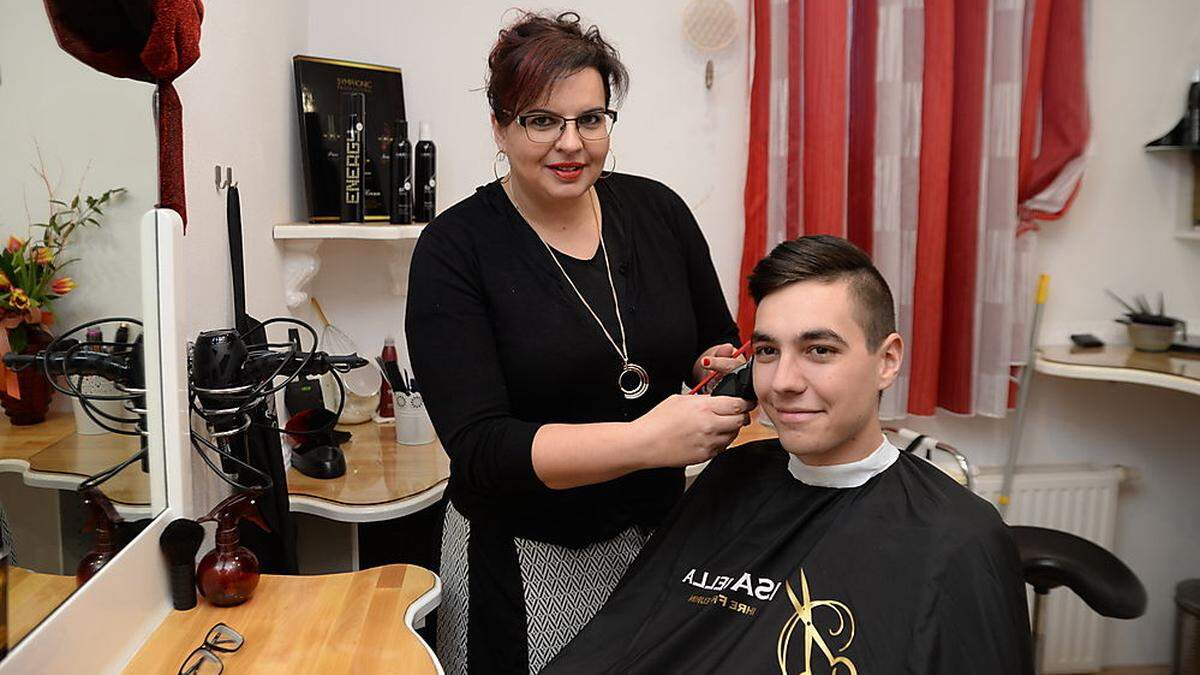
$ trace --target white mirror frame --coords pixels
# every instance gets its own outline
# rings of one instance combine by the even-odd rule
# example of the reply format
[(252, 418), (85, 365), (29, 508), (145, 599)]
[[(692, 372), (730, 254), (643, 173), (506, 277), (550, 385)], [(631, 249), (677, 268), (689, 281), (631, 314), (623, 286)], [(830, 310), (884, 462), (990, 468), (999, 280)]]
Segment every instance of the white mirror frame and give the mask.
[(160, 533), (173, 519), (191, 516), (191, 494), (189, 418), (187, 398), (187, 349), (181, 244), (183, 224), (179, 215), (170, 209), (155, 209), (146, 213), (141, 223), (143, 319), (148, 409), (161, 411), (149, 418), (152, 510), (159, 512), (153, 521), (82, 588), (73, 594), (12, 650), (0, 664), (0, 675), (23, 673), (119, 673), (172, 608), (168, 576), (158, 541)]

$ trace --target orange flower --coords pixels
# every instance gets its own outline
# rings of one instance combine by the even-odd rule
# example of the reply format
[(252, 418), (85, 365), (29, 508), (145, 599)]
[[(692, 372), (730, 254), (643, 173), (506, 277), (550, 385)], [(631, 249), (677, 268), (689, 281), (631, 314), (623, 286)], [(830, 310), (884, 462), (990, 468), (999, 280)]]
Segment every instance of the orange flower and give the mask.
[(50, 286), (52, 292), (60, 296), (65, 295), (76, 288), (76, 283), (69, 277), (62, 277), (52, 282), (51, 287)]
[(7, 276), (0, 270), (0, 289), (6, 289), (11, 287), (11, 283)]
[(12, 291), (10, 299), (10, 303), (15, 309), (24, 310), (30, 308), (30, 299), (24, 290), (17, 288)]
[(34, 259), (37, 264), (47, 264), (53, 261), (53, 253), (48, 247), (39, 247), (35, 250)]
[(15, 237), (10, 235), (6, 248), (8, 252), (15, 252), (21, 249), (24, 245), (24, 241)]

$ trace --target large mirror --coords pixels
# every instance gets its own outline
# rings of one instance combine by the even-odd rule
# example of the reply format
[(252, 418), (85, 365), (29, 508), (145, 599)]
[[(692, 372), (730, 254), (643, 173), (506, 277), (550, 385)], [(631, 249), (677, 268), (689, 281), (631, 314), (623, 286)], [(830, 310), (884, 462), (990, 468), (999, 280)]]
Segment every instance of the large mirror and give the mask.
[[(61, 358), (50, 363), (27, 359), (9, 370), (0, 381), (0, 523), (8, 556), (6, 615), (9, 648), (15, 645), (150, 521), (165, 501), (160, 480), (151, 481), (150, 467), (161, 471), (161, 458), (148, 459), (149, 447), (161, 453), (161, 442), (148, 443), (144, 432), (144, 374), (139, 359), (143, 290), (139, 222), (157, 198), (156, 140), (150, 84), (105, 76), (59, 49), (42, 1), (7, 3), (0, 26), (0, 171), (0, 319), (0, 352), (30, 356), (49, 347)], [(72, 332), (72, 328), (110, 317), (122, 318)], [(88, 393), (90, 403), (74, 398), (71, 393)]]

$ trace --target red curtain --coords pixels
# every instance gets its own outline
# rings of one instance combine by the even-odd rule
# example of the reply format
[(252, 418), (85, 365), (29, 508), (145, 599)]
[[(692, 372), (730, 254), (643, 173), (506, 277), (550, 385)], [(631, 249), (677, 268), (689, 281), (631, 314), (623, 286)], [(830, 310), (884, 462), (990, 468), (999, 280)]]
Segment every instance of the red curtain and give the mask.
[(1078, 189), (1089, 128), (1085, 79), (1084, 0), (1029, 0), (1025, 3), (880, 0), (750, 0), (753, 21), (750, 137), (745, 198), (746, 222), (738, 319), (743, 335), (752, 331), (753, 307), (744, 281), (756, 262), (776, 243), (803, 234), (827, 233), (846, 237), (873, 255), (896, 295), (899, 328), (909, 350), (905, 369), (883, 412), (886, 416), (930, 415), (939, 407), (959, 413), (1005, 414), (1009, 365), (1025, 357), (1019, 339), (1025, 320), (1021, 301), (1033, 282), (1016, 273), (1032, 249), (1017, 246), (1017, 235), (1037, 220), (1061, 216)]

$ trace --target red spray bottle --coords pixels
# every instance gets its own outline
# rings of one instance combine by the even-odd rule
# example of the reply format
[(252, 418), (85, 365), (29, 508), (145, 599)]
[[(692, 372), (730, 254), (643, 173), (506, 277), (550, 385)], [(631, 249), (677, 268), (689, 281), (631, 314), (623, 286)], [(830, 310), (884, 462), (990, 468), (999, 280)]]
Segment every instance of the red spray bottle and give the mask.
[(96, 487), (90, 487), (80, 492), (87, 518), (84, 527), (85, 532), (95, 531), (95, 536), (92, 548), (80, 561), (76, 570), (77, 585), (81, 586), (96, 573), (116, 555), (115, 526), (123, 520), (109, 499)]
[(265, 531), (270, 531), (257, 508), (260, 491), (248, 491), (234, 494), (221, 502), (197, 522), (211, 521), (218, 523), (215, 538), (216, 547), (203, 557), (197, 568), (197, 588), (209, 603), (216, 606), (234, 606), (245, 602), (251, 598), (259, 580), (259, 564), (255, 554), (239, 544), (238, 522), (245, 517)]

